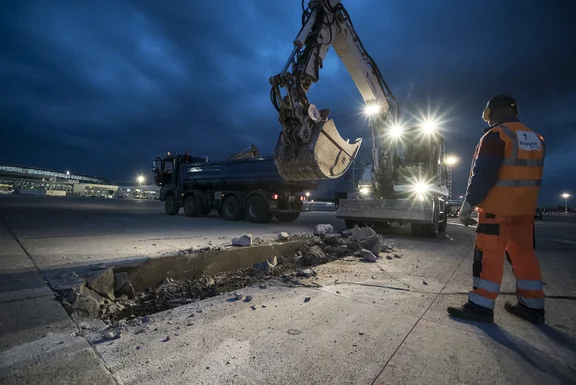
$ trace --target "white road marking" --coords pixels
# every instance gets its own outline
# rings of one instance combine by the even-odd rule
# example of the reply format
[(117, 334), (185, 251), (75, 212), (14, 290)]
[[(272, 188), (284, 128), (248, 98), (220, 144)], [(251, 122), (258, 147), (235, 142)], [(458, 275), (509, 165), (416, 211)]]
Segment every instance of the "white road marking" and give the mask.
[[(448, 222), (449, 226), (450, 225), (465, 226), (463, 224), (454, 222), (455, 223), (451, 222)], [(469, 225), (468, 227), (472, 228), (476, 228), (478, 226), (474, 225)]]
[(543, 238), (543, 240), (545, 240), (555, 242), (570, 244), (576, 244), (576, 241), (561, 239), (547, 238)]

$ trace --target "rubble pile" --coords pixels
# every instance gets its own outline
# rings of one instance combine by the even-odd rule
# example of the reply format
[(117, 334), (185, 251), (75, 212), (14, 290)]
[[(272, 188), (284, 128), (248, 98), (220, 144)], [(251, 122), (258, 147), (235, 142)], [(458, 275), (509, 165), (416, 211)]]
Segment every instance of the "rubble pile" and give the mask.
[[(235, 292), (237, 298), (239, 289), (258, 284), (261, 288), (267, 286), (265, 282), (275, 278), (291, 279), (301, 277), (305, 280), (318, 274), (311, 267), (327, 263), (336, 259), (354, 256), (366, 262), (375, 262), (382, 258), (380, 253), (392, 251), (392, 245), (384, 243), (382, 237), (369, 227), (358, 227), (340, 232), (335, 232), (333, 226), (328, 224), (320, 224), (315, 227), (313, 236), (308, 235), (304, 246), (292, 255), (277, 255), (255, 264), (251, 267), (217, 274), (209, 277), (205, 276), (195, 280), (185, 280), (179, 281), (168, 278), (159, 286), (142, 292), (135, 292), (127, 272), (116, 272), (111, 268), (101, 270), (97, 274), (82, 280), (75, 287), (55, 290), (63, 305), (70, 314), (87, 318), (98, 318), (114, 321), (134, 318), (180, 306), (187, 303), (227, 293)], [(233, 245), (239, 247), (250, 247), (253, 240), (250, 234), (233, 239)], [(280, 232), (277, 241), (286, 241), (297, 238), (303, 240), (303, 236)], [(392, 256), (383, 255), (384, 259)]]

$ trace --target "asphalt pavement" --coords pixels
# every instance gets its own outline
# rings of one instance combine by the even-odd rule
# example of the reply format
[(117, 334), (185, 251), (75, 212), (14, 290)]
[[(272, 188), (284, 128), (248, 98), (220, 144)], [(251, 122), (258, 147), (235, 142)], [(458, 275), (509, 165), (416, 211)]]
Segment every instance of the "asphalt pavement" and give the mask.
[(547, 325), (535, 326), (510, 316), (503, 309), (503, 301), (513, 299), (514, 279), (507, 265), (501, 295), (498, 300), (494, 325), (458, 322), (447, 317), (446, 306), (463, 303), (470, 288), (474, 228), (465, 228), (452, 219), (445, 238), (435, 240), (410, 237), (407, 228), (394, 228), (384, 238), (393, 243), (400, 258), (383, 258), (374, 264), (342, 259), (316, 268), (318, 275), (302, 288), (276, 284), (265, 289), (248, 287), (244, 294), (253, 294), (255, 307), (220, 296), (152, 315), (147, 325), (126, 328), (120, 339), (96, 344), (97, 330), (84, 337), (78, 330), (86, 327), (71, 320), (49, 290), (44, 279), (53, 270), (142, 258), (156, 258), (184, 248), (229, 242), (231, 238), (246, 233), (267, 238), (280, 231), (309, 232), (317, 223), (343, 224), (330, 213), (305, 213), (296, 223), (260, 225), (225, 221), (216, 217), (204, 218), (172, 217), (165, 215), (160, 202), (72, 198), (0, 196), (0, 383), (180, 384), (576, 384), (576, 258), (576, 217), (548, 216), (537, 222), (537, 252), (546, 284), (547, 304)]

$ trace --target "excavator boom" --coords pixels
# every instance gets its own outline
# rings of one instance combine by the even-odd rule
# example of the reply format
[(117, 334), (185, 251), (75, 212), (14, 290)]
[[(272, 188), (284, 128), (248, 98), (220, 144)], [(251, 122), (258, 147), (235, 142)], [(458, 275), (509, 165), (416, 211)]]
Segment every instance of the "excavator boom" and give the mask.
[(376, 163), (381, 156), (378, 137), (380, 129), (389, 122), (391, 117), (397, 117), (398, 107), (396, 101), (382, 77), (375, 63), (365, 50), (354, 29), (348, 13), (339, 0), (312, 0), (304, 11), (302, 27), (294, 42), (294, 48), (281, 72), (270, 78), (272, 102), (278, 112), (280, 122), (283, 128), (275, 148), (274, 159), (279, 172), (286, 180), (293, 181), (332, 179), (340, 177), (348, 170), (359, 151), (362, 139), (357, 139), (352, 142), (341, 137), (333, 120), (329, 119), (329, 109), (320, 110), (308, 100), (307, 94), (312, 84), (318, 82), (323, 61), (331, 45), (346, 67), (371, 112), (370, 125), (372, 130)]

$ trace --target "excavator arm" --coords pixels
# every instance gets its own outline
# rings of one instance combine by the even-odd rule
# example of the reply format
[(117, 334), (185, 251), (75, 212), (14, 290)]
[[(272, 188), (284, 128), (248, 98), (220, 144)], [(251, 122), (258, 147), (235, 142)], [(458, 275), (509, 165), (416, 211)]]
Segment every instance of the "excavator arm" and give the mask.
[(323, 61), (330, 47), (333, 47), (347, 69), (366, 103), (366, 109), (373, 137), (373, 161), (374, 177), (383, 188), (391, 183), (392, 169), (392, 149), (387, 146), (383, 133), (398, 115), (398, 103), (387, 85), (374, 61), (366, 51), (356, 33), (348, 13), (339, 0), (311, 0), (305, 10), (303, 5), (302, 28), (294, 41), (294, 48), (281, 72), (270, 78), (272, 102), (278, 112), (279, 120), (283, 128), (274, 153), (275, 162), (280, 174), (287, 180), (293, 181), (331, 179), (340, 177), (348, 170), (356, 156), (363, 139), (357, 139), (351, 143), (340, 136), (333, 121), (328, 118), (329, 110), (320, 110), (308, 100), (307, 94), (312, 84), (319, 81)]

